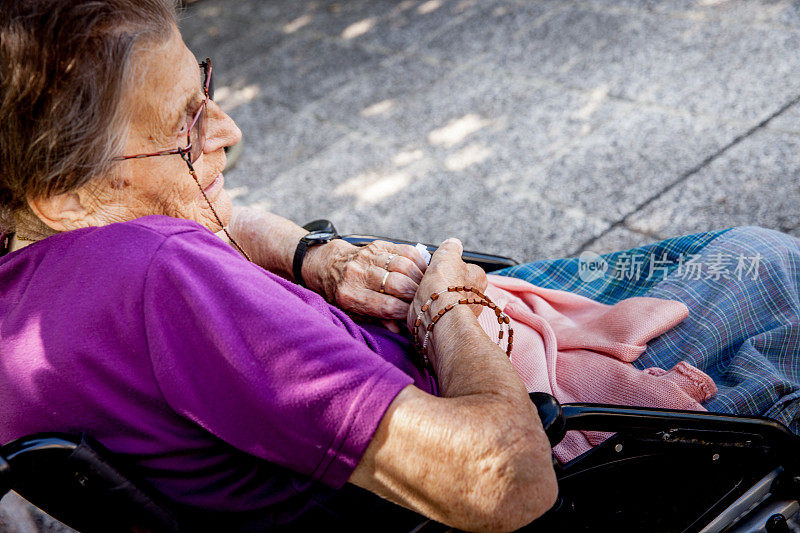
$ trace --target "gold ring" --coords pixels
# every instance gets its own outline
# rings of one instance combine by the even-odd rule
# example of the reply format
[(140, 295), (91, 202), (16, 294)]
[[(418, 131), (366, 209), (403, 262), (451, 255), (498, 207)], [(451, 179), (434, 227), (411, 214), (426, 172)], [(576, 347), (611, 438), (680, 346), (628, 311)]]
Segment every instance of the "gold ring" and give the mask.
[(388, 257), (386, 261), (383, 269), (389, 271), (389, 267), (391, 262), (397, 255), (396, 253), (391, 253)]
[(384, 294), (385, 294), (385, 285), (387, 278), (390, 273), (388, 270), (384, 275), (382, 279), (379, 291), (379, 293)]

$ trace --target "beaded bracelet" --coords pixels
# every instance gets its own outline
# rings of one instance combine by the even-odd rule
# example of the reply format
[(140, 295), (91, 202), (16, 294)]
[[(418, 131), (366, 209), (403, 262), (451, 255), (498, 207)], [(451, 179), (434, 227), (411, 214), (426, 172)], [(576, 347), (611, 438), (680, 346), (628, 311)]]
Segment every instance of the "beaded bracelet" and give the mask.
[[(422, 357), (425, 367), (430, 368), (430, 361), (427, 355), (427, 346), (428, 340), (435, 325), (442, 316), (459, 304), (473, 305), (477, 304), (488, 307), (494, 311), (500, 326), (497, 343), (499, 347), (504, 336), (504, 324), (508, 330), (506, 354), (510, 357), (513, 346), (513, 330), (508, 316), (488, 297), (479, 290), (469, 286), (452, 286), (445, 290), (434, 293), (420, 309), (412, 328), (412, 334), (415, 347)], [(427, 327), (423, 342), (419, 341), (418, 329), (420, 325), (423, 314), (429, 310), (432, 303), (447, 292), (472, 292), (479, 298), (463, 298), (442, 308), (433, 317)]]

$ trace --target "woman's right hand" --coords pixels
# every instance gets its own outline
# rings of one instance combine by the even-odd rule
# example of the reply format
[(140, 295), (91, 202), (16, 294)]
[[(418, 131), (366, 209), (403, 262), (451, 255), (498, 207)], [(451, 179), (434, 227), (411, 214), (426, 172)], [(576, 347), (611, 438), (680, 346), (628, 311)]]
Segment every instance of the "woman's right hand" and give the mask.
[[(432, 294), (446, 289), (451, 286), (470, 286), (484, 292), (489, 282), (484, 271), (479, 266), (465, 263), (462, 259), (463, 246), (460, 240), (455, 238), (451, 238), (444, 241), (433, 254), (429, 265), (423, 276), (409, 310), (407, 325), (411, 331), (420, 309)], [(471, 306), (477, 317), (482, 310), (482, 306)], [(476, 295), (471, 295), (467, 297), (476, 297)]]

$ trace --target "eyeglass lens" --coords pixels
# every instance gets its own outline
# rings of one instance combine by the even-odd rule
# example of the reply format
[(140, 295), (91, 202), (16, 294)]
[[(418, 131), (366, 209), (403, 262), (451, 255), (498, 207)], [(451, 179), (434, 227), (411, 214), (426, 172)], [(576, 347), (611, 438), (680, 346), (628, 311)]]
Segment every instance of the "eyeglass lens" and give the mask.
[[(206, 133), (206, 101), (204, 100), (193, 123), (189, 133), (189, 139), (190, 147), (189, 154), (190, 160), (193, 164), (199, 158), (203, 151)], [(214, 93), (214, 89), (212, 71), (209, 59), (200, 63), (203, 69), (204, 79), (204, 88), (207, 93), (209, 99), (213, 99)]]
[(214, 83), (213, 78), (211, 75), (211, 70), (210, 60), (207, 60), (202, 63), (204, 71), (204, 82), (209, 99), (214, 100)]

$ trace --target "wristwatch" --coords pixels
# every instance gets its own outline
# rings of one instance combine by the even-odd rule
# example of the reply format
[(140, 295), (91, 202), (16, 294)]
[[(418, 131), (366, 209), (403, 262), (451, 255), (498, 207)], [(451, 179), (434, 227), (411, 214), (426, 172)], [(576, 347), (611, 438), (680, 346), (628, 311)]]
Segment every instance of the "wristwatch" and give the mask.
[(313, 231), (301, 238), (295, 252), (293, 262), (293, 275), (296, 283), (304, 287), (306, 286), (302, 276), (302, 266), (304, 258), (309, 248), (319, 245), (326, 244), (332, 240), (341, 238), (337, 233), (329, 231)]

